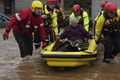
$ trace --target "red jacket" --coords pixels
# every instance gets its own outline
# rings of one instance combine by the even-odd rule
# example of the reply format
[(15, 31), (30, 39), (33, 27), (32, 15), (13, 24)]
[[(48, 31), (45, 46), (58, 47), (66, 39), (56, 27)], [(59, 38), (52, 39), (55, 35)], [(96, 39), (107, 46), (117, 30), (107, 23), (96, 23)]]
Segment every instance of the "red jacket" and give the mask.
[(12, 28), (13, 30), (14, 35), (16, 35), (18, 33), (23, 34), (21, 35), (32, 36), (32, 32), (36, 31), (37, 29), (39, 32), (41, 40), (45, 40), (45, 35), (46, 37), (44, 29), (44, 24), (42, 19), (41, 16), (36, 16), (38, 17), (32, 16), (32, 11), (29, 7), (29, 9), (24, 10), (26, 9), (24, 9), (20, 11), (20, 12), (15, 14), (12, 18), (10, 22), (8, 24), (6, 28), (6, 32), (7, 30), (9, 32)]

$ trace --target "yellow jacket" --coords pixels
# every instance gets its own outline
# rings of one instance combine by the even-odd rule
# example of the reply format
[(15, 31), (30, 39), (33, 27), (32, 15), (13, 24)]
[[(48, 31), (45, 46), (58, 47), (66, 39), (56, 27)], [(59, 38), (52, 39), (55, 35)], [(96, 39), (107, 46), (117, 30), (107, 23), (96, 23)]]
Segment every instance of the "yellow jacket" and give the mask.
[[(78, 18), (76, 19), (80, 20), (82, 17), (84, 19), (83, 23), (84, 27), (86, 30), (87, 32), (89, 29), (89, 17), (87, 12), (85, 11), (84, 10), (81, 17), (81, 15), (76, 17)], [(75, 14), (72, 12), (71, 16), (70, 14), (70, 19), (73, 17), (75, 17)]]
[(62, 12), (62, 16), (64, 16), (64, 12), (63, 8), (60, 7), (60, 9), (57, 9), (55, 7), (55, 11), (59, 11), (60, 10)]
[(100, 16), (100, 15), (105, 11), (101, 10), (100, 11), (94, 20), (97, 21)]
[(97, 21), (95, 28), (95, 33), (96, 31), (95, 36), (95, 40), (98, 40), (98, 38), (100, 35), (104, 25), (110, 24), (108, 22), (108, 21), (112, 21), (113, 22), (117, 20), (118, 22), (120, 19), (120, 9), (118, 9), (117, 12), (117, 16), (113, 17), (112, 19), (108, 19), (106, 20), (103, 14), (105, 12), (103, 12)]
[[(55, 11), (54, 9), (54, 11), (51, 16), (50, 16), (52, 20), (52, 24), (50, 25), (53, 27), (56, 37), (58, 34), (58, 26), (57, 19), (57, 15)], [(46, 6), (45, 4), (44, 9), (45, 14), (50, 14), (50, 13), (47, 9), (47, 4)]]
[(63, 8), (60, 8), (61, 11), (63, 16), (64, 16), (64, 12)]

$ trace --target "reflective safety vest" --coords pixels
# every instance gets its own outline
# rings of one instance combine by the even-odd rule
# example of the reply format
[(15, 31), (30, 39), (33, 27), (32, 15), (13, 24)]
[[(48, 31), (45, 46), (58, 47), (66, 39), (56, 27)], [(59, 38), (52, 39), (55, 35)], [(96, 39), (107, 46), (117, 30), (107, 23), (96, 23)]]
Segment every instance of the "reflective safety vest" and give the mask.
[(56, 9), (55, 7), (55, 11), (57, 12), (59, 11), (63, 14), (61, 15), (64, 16), (64, 12), (63, 8), (60, 7), (60, 9)]
[[(87, 12), (85, 11), (83, 11), (82, 14), (83, 15), (77, 16), (77, 18), (80, 22), (81, 19), (83, 19), (83, 25), (86, 31), (90, 30), (89, 29), (89, 17)], [(70, 14), (70, 19), (73, 17), (75, 17), (75, 14), (72, 12), (71, 16)]]
[(64, 26), (64, 12), (62, 8), (60, 7), (55, 7), (55, 11), (57, 15), (57, 20), (59, 28), (60, 27)]
[(47, 8), (47, 4), (46, 6), (45, 4), (44, 9), (45, 14), (50, 14), (50, 18), (52, 19), (52, 23), (51, 25), (53, 28), (56, 36), (57, 34), (58, 36), (58, 28), (57, 17), (57, 13), (56, 15), (55, 10), (52, 12), (48, 11)]

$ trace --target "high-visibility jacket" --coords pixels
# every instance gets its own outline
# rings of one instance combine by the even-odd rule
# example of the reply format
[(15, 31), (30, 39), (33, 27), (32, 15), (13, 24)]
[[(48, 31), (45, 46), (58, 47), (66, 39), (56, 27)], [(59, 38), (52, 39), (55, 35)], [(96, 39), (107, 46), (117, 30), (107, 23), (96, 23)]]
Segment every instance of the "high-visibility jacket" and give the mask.
[(57, 14), (58, 13), (61, 12), (62, 14), (62, 16), (64, 16), (64, 12), (63, 8), (57, 6), (56, 8), (55, 6), (55, 10)]
[(11, 19), (6, 28), (6, 31), (9, 32), (10, 32), (11, 29), (13, 29), (13, 31), (14, 35), (19, 34), (25, 35), (28, 36), (32, 36), (32, 32), (36, 31), (37, 29), (39, 32), (39, 36), (41, 40), (45, 40), (46, 38), (45, 32), (44, 29), (44, 24), (42, 19), (41, 16), (33, 16), (33, 12), (32, 12), (31, 8), (27, 9), (23, 9), (19, 12), (14, 15)]
[[(77, 18), (80, 22), (80, 19), (84, 18), (83, 19), (83, 25), (86, 31), (90, 30), (89, 29), (89, 17), (87, 12), (85, 10), (84, 12), (83, 10), (82, 15), (77, 16)], [(71, 15), (70, 14), (70, 19), (73, 17), (75, 17), (75, 15), (73, 11)]]
[(58, 6), (55, 7), (55, 11), (57, 15), (57, 17), (58, 27), (62, 27), (64, 24), (64, 12), (62, 8)]
[(46, 8), (49, 6), (45, 5), (44, 7), (44, 11), (46, 15), (50, 15), (51, 20), (52, 18), (52, 22), (51, 26), (53, 27), (55, 34), (56, 35), (58, 35), (58, 26), (57, 19), (57, 15), (55, 11), (56, 10), (50, 11)]
[(118, 24), (120, 20), (120, 9), (117, 9), (117, 13), (116, 16), (111, 19), (107, 19), (105, 16), (104, 12), (103, 12), (97, 21), (95, 28), (95, 33), (96, 31), (95, 38), (97, 41), (102, 31), (104, 25), (106, 25), (115, 24), (116, 26), (116, 22)]
[(98, 14), (94, 20), (97, 21), (100, 16), (104, 11), (105, 10), (101, 9)]

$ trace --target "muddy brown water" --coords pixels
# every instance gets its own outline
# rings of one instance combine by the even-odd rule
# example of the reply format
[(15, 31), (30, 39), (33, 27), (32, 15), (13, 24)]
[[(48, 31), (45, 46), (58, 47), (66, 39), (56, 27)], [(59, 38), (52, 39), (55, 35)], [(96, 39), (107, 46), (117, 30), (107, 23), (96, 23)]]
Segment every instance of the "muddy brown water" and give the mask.
[(19, 51), (18, 46), (12, 34), (13, 33), (10, 33), (9, 40), (5, 41), (4, 42), (2, 38), (2, 34), (4, 30), (5, 29), (0, 29), (0, 80), (120, 80), (120, 63), (119, 58), (120, 56), (118, 55), (115, 61), (114, 61), (109, 64), (103, 63), (102, 60), (103, 55), (102, 50), (103, 49), (98, 50), (101, 52), (98, 56), (98, 60), (96, 62), (89, 65), (82, 66), (78, 67), (69, 68), (65, 68), (62, 70), (59, 68), (54, 67), (50, 67), (43, 61), (39, 58), (39, 54), (33, 54), (32, 58), (33, 58), (32, 60), (24, 62), (21, 61), (20, 55)]

